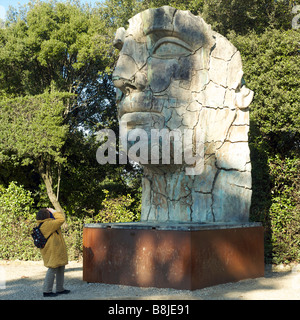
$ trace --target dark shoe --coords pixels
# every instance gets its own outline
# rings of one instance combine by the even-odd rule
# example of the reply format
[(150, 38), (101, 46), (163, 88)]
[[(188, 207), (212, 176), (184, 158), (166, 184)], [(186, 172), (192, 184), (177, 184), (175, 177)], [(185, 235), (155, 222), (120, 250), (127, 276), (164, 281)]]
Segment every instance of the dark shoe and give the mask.
[(65, 290), (58, 292), (55, 293), (57, 294), (66, 294), (70, 293), (70, 290), (65, 289)]
[(45, 297), (56, 297), (57, 295), (57, 293), (50, 292), (48, 293), (44, 292), (43, 295)]

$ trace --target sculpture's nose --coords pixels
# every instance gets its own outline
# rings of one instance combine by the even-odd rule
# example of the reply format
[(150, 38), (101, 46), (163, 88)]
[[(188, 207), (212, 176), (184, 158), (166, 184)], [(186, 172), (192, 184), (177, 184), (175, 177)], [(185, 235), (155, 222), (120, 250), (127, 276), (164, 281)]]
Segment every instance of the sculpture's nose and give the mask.
[(117, 64), (113, 73), (112, 79), (115, 86), (119, 89), (125, 94), (129, 94), (133, 90), (141, 91), (145, 88), (147, 79), (146, 80), (146, 75), (139, 70), (137, 64), (134, 59), (126, 51), (126, 54), (123, 53), (122, 50), (125, 40), (125, 28), (121, 28), (117, 30), (116, 35), (114, 42), (114, 46), (120, 50), (121, 50)]
[(138, 70), (137, 66), (135, 62), (131, 57), (126, 55), (120, 54), (120, 56), (115, 69), (113, 73), (112, 79), (116, 87), (121, 90), (124, 94), (128, 94), (132, 91), (143, 91), (146, 85), (147, 79), (145, 74)]
[(132, 90), (136, 89), (135, 80), (135, 75), (138, 71), (135, 63), (133, 59), (130, 57), (126, 55), (120, 54), (117, 64), (113, 73), (112, 79), (114, 83), (114, 85), (124, 93), (128, 93), (128, 90)]

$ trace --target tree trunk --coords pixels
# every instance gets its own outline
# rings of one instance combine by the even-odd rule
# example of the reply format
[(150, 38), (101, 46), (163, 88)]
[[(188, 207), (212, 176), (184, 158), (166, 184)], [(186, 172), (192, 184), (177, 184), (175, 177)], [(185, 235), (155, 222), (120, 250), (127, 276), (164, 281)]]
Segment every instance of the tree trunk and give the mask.
[(47, 192), (48, 197), (55, 209), (55, 210), (60, 212), (64, 214), (64, 211), (61, 206), (56, 195), (55, 194), (53, 190), (52, 181), (51, 169), (50, 164), (50, 159), (44, 160), (43, 158), (39, 160), (38, 168), (39, 172), (45, 184)]

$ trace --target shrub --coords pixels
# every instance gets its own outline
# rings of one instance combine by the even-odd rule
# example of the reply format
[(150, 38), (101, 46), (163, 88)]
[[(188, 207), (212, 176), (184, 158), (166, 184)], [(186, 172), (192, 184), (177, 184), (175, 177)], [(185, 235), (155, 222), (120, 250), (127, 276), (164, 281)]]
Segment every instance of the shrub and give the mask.
[(21, 217), (25, 218), (29, 218), (32, 211), (33, 200), (31, 196), (31, 192), (24, 189), (23, 186), (18, 186), (15, 182), (11, 182), (6, 189), (1, 186), (0, 193), (0, 214), (1, 214), (0, 218), (2, 222), (4, 220), (8, 222), (13, 221)]
[(34, 225), (35, 219), (32, 208), (33, 204), (33, 199), (30, 192), (24, 189), (23, 186), (18, 186), (15, 182), (11, 182), (6, 189), (1, 186), (0, 193), (0, 231), (1, 229), (0, 238), (0, 259), (13, 259), (34, 260), (40, 257), (40, 254), (38, 250), (33, 250), (34, 248), (33, 242), (30, 234)]
[[(18, 186), (15, 182), (11, 182), (7, 188), (0, 186), (0, 259), (15, 260), (13, 259), (28, 260), (41, 260), (40, 250), (35, 247), (31, 236), (32, 228), (36, 225), (35, 210), (33, 206), (33, 199), (30, 191), (25, 190), (23, 186)], [(135, 201), (130, 195), (113, 198), (109, 198), (109, 192), (104, 189), (105, 197), (103, 201), (103, 208), (96, 216), (92, 217), (86, 216), (82, 217), (70, 216), (67, 215), (66, 222), (62, 227), (62, 229), (67, 247), (69, 260), (79, 260), (82, 256), (82, 240), (83, 228), (85, 223), (103, 222), (125, 222), (136, 221), (140, 218), (136, 212), (140, 209), (134, 207)]]
[(300, 226), (299, 211), (299, 166), (300, 116), (299, 109), (300, 89), (299, 40), (299, 30), (279, 30), (268, 28), (260, 35), (253, 31), (244, 36), (237, 35), (233, 32), (228, 36), (241, 53), (245, 80), (248, 87), (254, 91), (254, 98), (250, 108), (250, 132), (249, 139), (251, 151), (252, 173), (252, 185), (253, 189), (251, 211), (251, 221), (262, 221), (265, 229), (265, 257), (267, 263), (285, 263), (295, 261), (300, 261), (299, 236)]
[(92, 223), (94, 219), (87, 217), (83, 218), (73, 217), (67, 217), (66, 222), (62, 227), (62, 230), (63, 234), (66, 244), (68, 252), (68, 259), (71, 260), (80, 260), (82, 256), (82, 245), (83, 228), (85, 223)]
[(272, 249), (272, 259), (274, 264), (283, 263), (287, 263), (292, 261), (299, 262), (300, 260), (300, 218), (299, 214), (300, 210), (300, 161), (298, 157), (281, 159), (278, 155), (269, 160), (270, 172), (272, 187), (271, 191), (272, 197), (272, 203), (269, 212), (269, 222), (271, 230), (270, 245)]
[(139, 214), (134, 214), (132, 207), (135, 200), (128, 193), (127, 196), (122, 195), (116, 198), (109, 198), (109, 190), (103, 190), (105, 197), (102, 203), (103, 207), (99, 212), (94, 218), (94, 220), (101, 223), (126, 222), (138, 221), (140, 218)]

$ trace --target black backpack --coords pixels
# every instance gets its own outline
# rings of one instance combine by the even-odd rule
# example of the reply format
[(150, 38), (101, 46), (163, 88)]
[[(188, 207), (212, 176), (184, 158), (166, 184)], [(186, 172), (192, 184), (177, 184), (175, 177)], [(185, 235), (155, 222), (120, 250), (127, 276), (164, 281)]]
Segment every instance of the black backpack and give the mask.
[(38, 248), (44, 248), (45, 245), (47, 241), (51, 235), (47, 238), (46, 239), (40, 230), (40, 228), (43, 223), (43, 222), (39, 224), (39, 226), (33, 228), (32, 237), (34, 241), (34, 245)]

